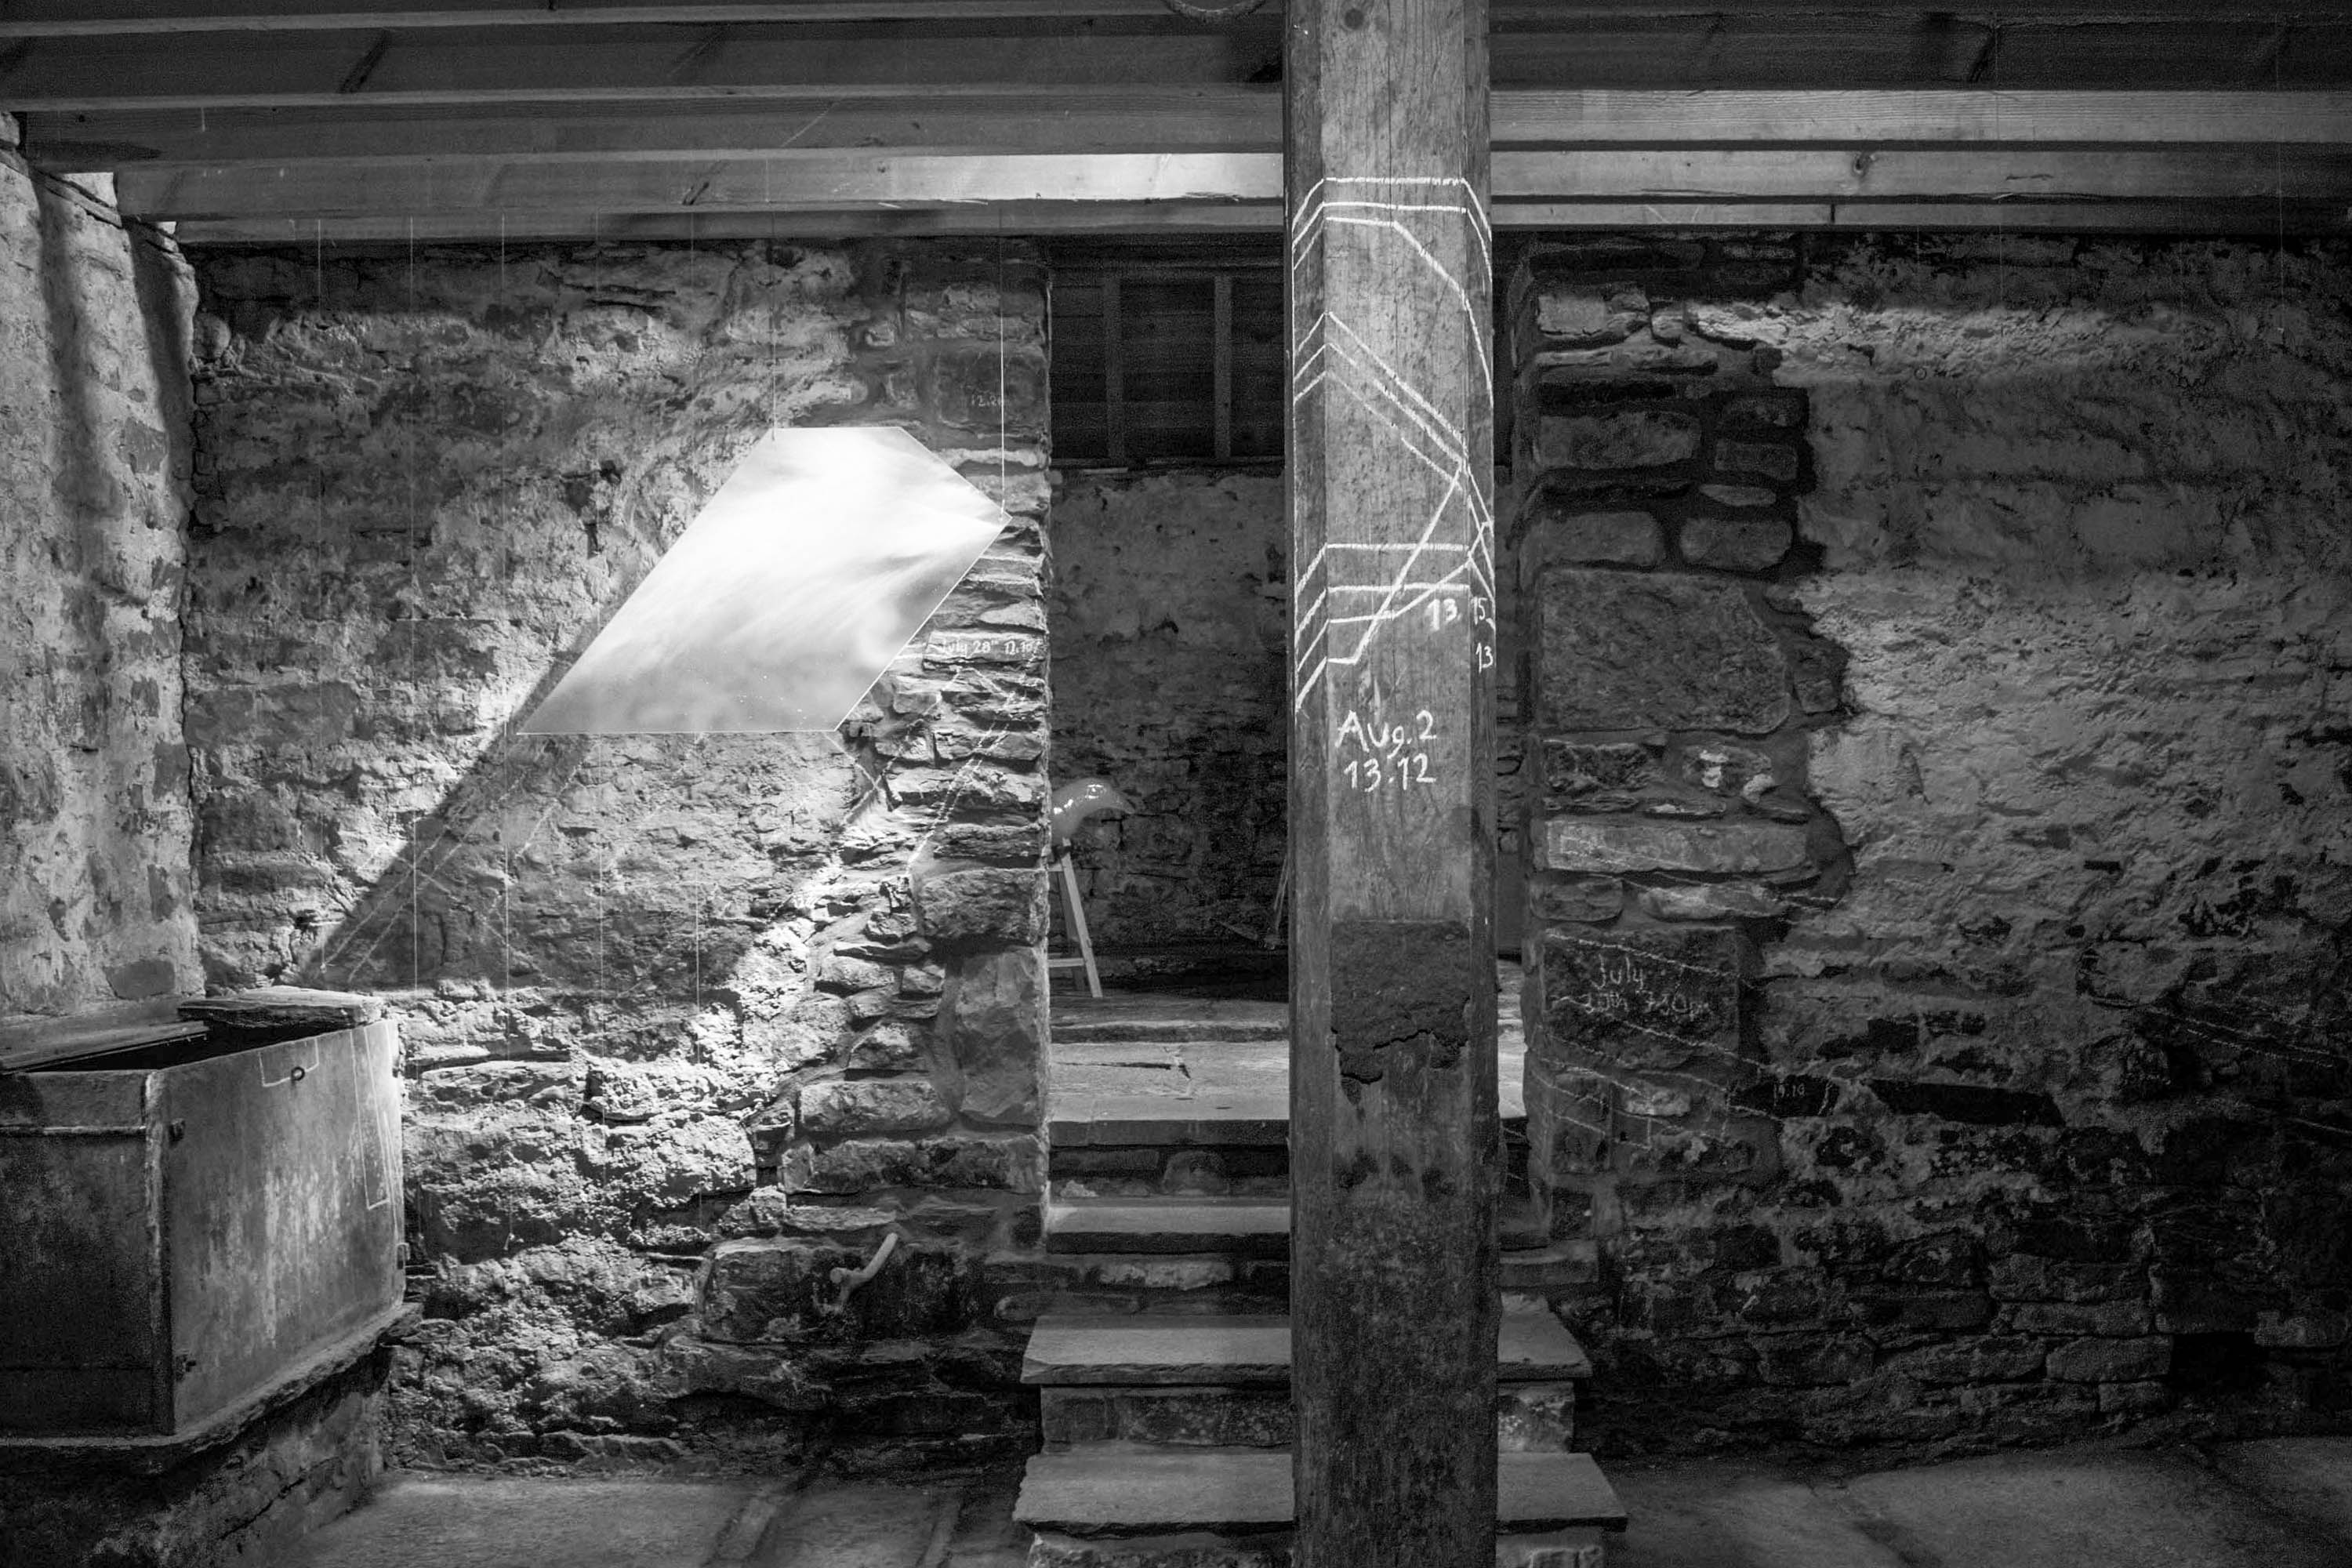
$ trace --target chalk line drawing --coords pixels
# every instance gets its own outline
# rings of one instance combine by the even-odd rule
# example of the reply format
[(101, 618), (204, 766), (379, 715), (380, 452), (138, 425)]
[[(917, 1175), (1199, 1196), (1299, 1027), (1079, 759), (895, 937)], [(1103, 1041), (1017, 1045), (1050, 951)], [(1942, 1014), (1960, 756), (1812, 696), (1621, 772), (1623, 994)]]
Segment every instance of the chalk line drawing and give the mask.
[(1453, 416), (1397, 366), (1363, 327), (1327, 307), (1297, 331), (1292, 345), (1294, 406), (1337, 393), (1350, 400), (1393, 446), (1430, 471), (1440, 489), (1418, 537), (1407, 542), (1326, 542), (1300, 565), (1295, 578), (1294, 708), (1299, 711), (1331, 670), (1360, 665), (1389, 626), (1426, 606), (1437, 629), (1468, 617), (1481, 667), (1494, 660), (1494, 524), (1488, 468), (1472, 437), (1492, 409), (1492, 361), (1481, 312), (1464, 281), (1439, 258), (1447, 226), (1465, 226), (1474, 265), (1491, 268), (1491, 226), (1476, 192), (1465, 179), (1444, 176), (1326, 176), (1300, 199), (1290, 249), (1294, 272), (1340, 228), (1360, 238), (1385, 266), (1434, 276), (1469, 322), (1477, 364), (1471, 420)]

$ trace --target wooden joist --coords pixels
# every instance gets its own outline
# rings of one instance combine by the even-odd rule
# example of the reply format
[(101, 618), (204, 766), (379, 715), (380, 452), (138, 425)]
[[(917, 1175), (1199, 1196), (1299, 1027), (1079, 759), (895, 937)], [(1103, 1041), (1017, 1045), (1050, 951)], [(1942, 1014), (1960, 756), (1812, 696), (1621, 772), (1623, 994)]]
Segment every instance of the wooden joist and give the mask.
[[(462, 161), (378, 167), (326, 163), (225, 171), (128, 168), (116, 180), (124, 211), (156, 221), (322, 224), (494, 215), (512, 234), (541, 232), (540, 218), (571, 214), (797, 216), (803, 214), (1021, 205), (1232, 207), (1270, 226), (1282, 193), (1280, 156), (1274, 153), (887, 155), (794, 149), (760, 157), (552, 163)], [(2352, 205), (2352, 161), (2332, 149), (2211, 147), (2105, 149), (1960, 148), (1496, 151), (1492, 168), (1498, 222), (1521, 228), (1580, 223), (1580, 207), (1643, 211), (1654, 206), (1865, 208), (1873, 204), (1999, 205), (2196, 203), (2292, 205), (2300, 215)], [(992, 212), (971, 211), (974, 226), (996, 226)]]
[(595, 163), (441, 163), (364, 169), (327, 163), (288, 169), (282, 178), (267, 170), (159, 173), (132, 168), (118, 175), (118, 195), (129, 213), (150, 217), (323, 217), (482, 210), (526, 219), (538, 211), (671, 212), (778, 211), (1055, 201), (1076, 202), (1276, 201), (1281, 194), (1278, 153), (905, 155), (790, 151), (761, 158)]
[[(318, 162), (365, 166), (466, 160), (611, 163), (689, 154), (737, 159), (847, 148), (978, 153), (1276, 152), (1281, 133), (1278, 87), (1210, 87), (987, 98), (851, 100), (812, 103), (781, 114), (773, 107), (622, 103), (455, 110), (371, 105), (280, 110), (189, 109), (29, 117), (26, 155), (49, 169), (291, 167)], [(1493, 142), (1499, 150), (1738, 146), (2147, 145), (2340, 146), (2352, 142), (2352, 91), (1756, 91), (1666, 92), (1543, 89), (1495, 94)]]
[(361, 245), (385, 247), (491, 241), (613, 242), (820, 240), (877, 237), (1117, 235), (1197, 235), (1276, 232), (1281, 225), (1280, 204), (1116, 203), (972, 203), (956, 207), (884, 207), (704, 213), (689, 210), (644, 216), (595, 212), (535, 213), (526, 221), (495, 212), (381, 216), (332, 219), (243, 217), (181, 222), (173, 226), (178, 241), (186, 246), (272, 246)]
[(966, 150), (987, 153), (1275, 151), (1280, 136), (1279, 88), (1136, 88), (1110, 95), (1066, 92), (985, 96), (826, 100), (791, 105), (607, 103), (426, 108), (360, 104), (294, 109), (177, 109), (97, 114), (39, 114), (27, 117), (26, 155), (50, 169), (282, 167), (314, 163), (385, 165), (471, 159), (596, 163), (691, 154), (725, 158), (853, 148), (908, 153)]

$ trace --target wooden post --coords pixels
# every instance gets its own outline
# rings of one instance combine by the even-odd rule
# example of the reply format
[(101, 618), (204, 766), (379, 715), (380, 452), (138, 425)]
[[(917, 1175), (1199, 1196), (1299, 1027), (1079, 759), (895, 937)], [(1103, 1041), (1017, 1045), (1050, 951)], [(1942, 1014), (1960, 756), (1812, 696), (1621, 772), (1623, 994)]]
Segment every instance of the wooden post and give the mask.
[(1292, 408), (1287, 456), (1294, 570), (1292, 1133), (1294, 1387), (1299, 1568), (1490, 1568), (1495, 1541), (1497, 1149), (1493, 885), (1492, 262), (1486, 211), (1488, 134), (1486, 0), (1290, 0), (1286, 73)]

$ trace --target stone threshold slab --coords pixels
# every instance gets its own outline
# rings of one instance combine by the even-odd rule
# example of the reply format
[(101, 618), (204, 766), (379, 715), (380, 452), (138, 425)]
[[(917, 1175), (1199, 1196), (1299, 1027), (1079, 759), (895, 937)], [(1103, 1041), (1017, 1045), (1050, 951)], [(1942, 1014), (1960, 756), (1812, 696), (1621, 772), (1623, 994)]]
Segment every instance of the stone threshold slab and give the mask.
[[(1024, 1362), (1023, 1383), (1034, 1385), (1233, 1385), (1287, 1384), (1292, 1361), (1291, 1321), (1286, 1316), (1093, 1317), (1050, 1315), (1037, 1320)], [(1572, 1334), (1548, 1310), (1502, 1313), (1497, 1347), (1497, 1378), (1504, 1382), (1561, 1382), (1590, 1378), (1591, 1363)]]
[[(1016, 1521), (1036, 1529), (1079, 1536), (1159, 1534), (1183, 1531), (1239, 1531), (1286, 1527), (1293, 1521), (1292, 1455), (1282, 1449), (1194, 1449), (1174, 1452), (1131, 1445), (1102, 1445), (1030, 1459), (1013, 1513)], [(1562, 1530), (1583, 1525), (1622, 1531), (1626, 1511), (1598, 1466), (1585, 1454), (1498, 1454), (1498, 1525), (1516, 1531)]]

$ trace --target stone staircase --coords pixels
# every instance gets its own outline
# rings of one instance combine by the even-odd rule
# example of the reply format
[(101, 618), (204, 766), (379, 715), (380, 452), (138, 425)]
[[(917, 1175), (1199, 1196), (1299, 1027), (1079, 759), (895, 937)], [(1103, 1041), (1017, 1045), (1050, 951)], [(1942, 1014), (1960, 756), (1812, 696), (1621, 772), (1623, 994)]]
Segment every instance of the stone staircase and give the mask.
[[(1056, 1007), (1049, 1186), (1040, 1253), (993, 1261), (994, 1292), (1034, 1324), (1022, 1374), (1039, 1393), (1045, 1450), (1029, 1462), (1015, 1516), (1034, 1532), (1031, 1568), (1285, 1568), (1292, 1520), (1289, 1382), (1286, 1012), (1279, 1004), (1135, 1002)], [(1624, 1524), (1615, 1495), (1589, 1456), (1572, 1451), (1578, 1388), (1591, 1372), (1581, 1347), (1545, 1303), (1543, 1294), (1590, 1278), (1589, 1247), (1550, 1244), (1519, 1203), (1507, 1208), (1496, 1424), (1500, 1487), (1498, 1564), (1519, 1568), (1599, 1568), (1606, 1533)], [(1517, 1058), (1506, 1039), (1505, 1128), (1522, 1121)]]

